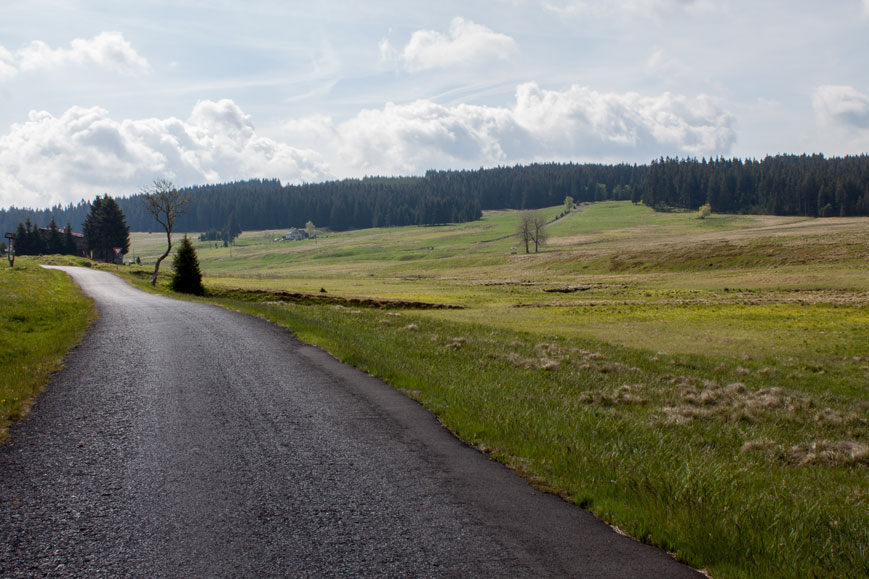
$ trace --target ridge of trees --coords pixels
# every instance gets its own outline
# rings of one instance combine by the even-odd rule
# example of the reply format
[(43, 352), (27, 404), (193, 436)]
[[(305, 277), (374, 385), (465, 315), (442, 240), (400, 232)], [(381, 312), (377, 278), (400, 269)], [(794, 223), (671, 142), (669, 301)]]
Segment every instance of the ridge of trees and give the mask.
[(863, 155), (829, 158), (817, 155), (779, 155), (761, 160), (747, 159), (681, 159), (661, 158), (652, 162), (649, 168), (640, 199), (645, 204), (660, 210), (668, 206), (694, 210), (708, 203), (715, 213), (744, 213), (830, 217), (837, 216), (869, 216), (869, 156)]
[[(679, 209), (696, 210), (708, 202), (713, 212), (819, 216), (869, 215), (869, 155), (826, 158), (822, 155), (775, 155), (761, 159), (732, 159), (660, 158), (647, 165), (550, 163), (472, 170), (433, 170), (420, 177), (373, 177), (296, 185), (282, 185), (278, 179), (257, 179), (184, 188), (180, 190), (191, 197), (187, 212), (177, 218), (176, 229), (180, 232), (222, 231), (234, 212), (239, 230), (304, 228), (308, 221), (335, 231), (381, 226), (428, 225), (476, 220), (484, 209), (534, 209), (561, 204), (570, 195), (577, 203), (608, 200), (632, 200), (660, 210)], [(0, 211), (0, 229), (13, 232), (20, 221), (47, 223), (53, 218), (58, 222), (82, 223), (91, 205), (84, 201), (43, 210), (9, 208)], [(155, 223), (136, 195), (117, 200), (132, 231), (152, 231)]]

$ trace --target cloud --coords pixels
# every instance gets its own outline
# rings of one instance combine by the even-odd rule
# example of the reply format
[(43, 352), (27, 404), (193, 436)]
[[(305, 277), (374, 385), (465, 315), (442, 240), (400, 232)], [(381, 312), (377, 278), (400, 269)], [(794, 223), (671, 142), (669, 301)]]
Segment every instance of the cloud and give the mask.
[(862, 0), (861, 5), (862, 3), (862, 13), (864, 17), (869, 17), (869, 0)]
[(130, 194), (159, 177), (166, 177), (181, 185), (259, 177), (278, 178), (285, 182), (319, 181), (330, 177), (328, 168), (318, 154), (309, 150), (301, 150), (259, 135), (248, 116), (231, 100), (198, 102), (187, 120), (172, 117), (165, 119), (114, 120), (103, 108), (72, 107), (57, 118), (46, 111), (33, 111), (26, 122), (12, 125), (8, 133), (0, 136), (0, 206), (42, 206), (88, 198), (101, 193)]
[(12, 125), (7, 133), (0, 135), (0, 206), (44, 206), (86, 198), (105, 192), (121, 195), (135, 192), (158, 177), (167, 177), (180, 186), (258, 177), (279, 178), (284, 182), (313, 182), (342, 176), (419, 174), (428, 169), (468, 168), (540, 161), (646, 162), (662, 154), (709, 156), (728, 153), (735, 139), (732, 117), (706, 95), (691, 97), (675, 94), (603, 93), (577, 84), (561, 91), (543, 89), (533, 82), (517, 86), (515, 100), (509, 106), (445, 105), (426, 100), (367, 109), (342, 122), (321, 115), (292, 120), (285, 125), (280, 140), (260, 134), (249, 115), (230, 99), (197, 102), (185, 120), (174, 117), (116, 120), (103, 108), (72, 107), (57, 117), (45, 111), (32, 111), (26, 122)]
[(0, 45), (0, 82), (11, 79), (18, 74), (18, 70), (15, 65), (14, 56), (7, 50)]
[(42, 41), (34, 41), (17, 51), (14, 55), (4, 48), (0, 46), (0, 81), (7, 80), (15, 76), (20, 72), (28, 72), (54, 69), (72, 65), (85, 67), (92, 66), (109, 69), (125, 74), (134, 74), (147, 72), (150, 68), (147, 59), (139, 55), (120, 32), (103, 32), (91, 39), (74, 39), (68, 48), (52, 48)]
[(816, 88), (813, 95), (813, 107), (821, 123), (825, 125), (832, 125), (840, 128), (864, 130), (869, 128), (869, 95), (860, 92), (852, 86), (846, 85), (824, 85)]
[(419, 30), (413, 33), (409, 41), (400, 54), (384, 39), (380, 44), (381, 59), (386, 60), (399, 60), (408, 72), (418, 72), (432, 69), (476, 66), (497, 60), (507, 60), (518, 51), (515, 41), (510, 37), (468, 20), (458, 17), (452, 20), (448, 35), (432, 30)]
[(517, 87), (515, 102), (510, 108), (466, 105), (444, 106), (424, 99), (402, 105), (390, 103), (379, 109), (364, 110), (348, 121), (336, 125), (328, 116), (292, 121), (286, 128), (294, 139), (317, 143), (322, 150), (337, 151), (339, 158), (332, 163), (356, 175), (421, 173), (430, 168), (456, 168), (555, 160), (600, 161), (607, 162), (629, 160), (645, 162), (660, 154), (703, 155), (726, 154), (735, 140), (732, 116), (718, 108), (710, 98), (703, 95), (693, 98), (667, 93), (651, 96), (634, 93), (602, 93), (576, 85), (564, 91), (543, 90), (533, 82)]

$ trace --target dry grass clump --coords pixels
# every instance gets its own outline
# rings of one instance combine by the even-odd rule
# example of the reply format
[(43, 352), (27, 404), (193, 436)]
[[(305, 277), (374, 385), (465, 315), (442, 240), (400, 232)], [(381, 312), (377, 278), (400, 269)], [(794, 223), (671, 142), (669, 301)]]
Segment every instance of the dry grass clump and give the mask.
[(647, 403), (647, 398), (638, 394), (645, 390), (645, 384), (638, 384), (630, 385), (626, 384), (614, 389), (605, 391), (591, 392), (585, 392), (580, 396), (579, 401), (584, 404), (603, 406), (638, 405)]
[(457, 350), (462, 348), (467, 343), (467, 339), (463, 337), (453, 337), (446, 345), (447, 348)]
[(538, 368), (545, 371), (552, 371), (556, 370), (560, 367), (561, 363), (557, 360), (543, 357), (543, 358), (538, 359)]
[(668, 379), (670, 383), (679, 386), (677, 404), (671, 404), (663, 408), (666, 423), (684, 424), (696, 419), (721, 419), (732, 422), (742, 421), (758, 422), (765, 413), (776, 412), (788, 419), (795, 419), (814, 406), (814, 402), (808, 397), (776, 387), (753, 391), (749, 390), (741, 381), (723, 385), (713, 381), (680, 376)]
[(418, 332), (419, 328), (417, 324), (408, 324), (404, 329), (408, 331)]
[(830, 467), (849, 466), (869, 466), (869, 445), (854, 441), (841, 441), (837, 442), (825, 440), (801, 443), (787, 448), (771, 441), (763, 439), (744, 443), (740, 451), (744, 454), (751, 453), (759, 453), (784, 463), (799, 466), (817, 465)]
[(535, 351), (539, 352), (545, 355), (556, 356), (561, 355), (562, 350), (559, 346), (555, 344), (543, 343), (539, 343), (534, 346)]
[(846, 426), (850, 427), (861, 426), (866, 426), (867, 420), (863, 418), (856, 412), (843, 413), (829, 408), (825, 408), (816, 414), (814, 417), (815, 422), (823, 425), (836, 426)]
[(550, 358), (544, 356), (537, 358), (528, 358), (515, 353), (511, 353), (499, 357), (514, 365), (514, 366), (528, 370), (535, 369), (549, 371), (557, 370), (561, 365), (561, 360)]
[(393, 317), (401, 317), (402, 315), (401, 313), (395, 312), (388, 312), (387, 311), (386, 316)]

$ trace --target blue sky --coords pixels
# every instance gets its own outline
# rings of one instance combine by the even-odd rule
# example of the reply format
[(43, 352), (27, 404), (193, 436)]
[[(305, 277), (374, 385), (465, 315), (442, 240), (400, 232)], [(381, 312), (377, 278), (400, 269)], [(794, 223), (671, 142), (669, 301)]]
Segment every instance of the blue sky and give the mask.
[(42, 207), (107, 193), (120, 196), (134, 193), (157, 178), (169, 178), (179, 186), (257, 177), (277, 177), (287, 184), (368, 175), (421, 174), (428, 169), (469, 168), (551, 161), (644, 163), (660, 156), (760, 156), (779, 153), (859, 154), (869, 151), (869, 0), (834, 0), (830, 2), (687, 0), (520, 0), (354, 3), (326, 0), (320, 2), (188, 0), (165, 2), (28, 1), (3, 3), (0, 24), (0, 205)]

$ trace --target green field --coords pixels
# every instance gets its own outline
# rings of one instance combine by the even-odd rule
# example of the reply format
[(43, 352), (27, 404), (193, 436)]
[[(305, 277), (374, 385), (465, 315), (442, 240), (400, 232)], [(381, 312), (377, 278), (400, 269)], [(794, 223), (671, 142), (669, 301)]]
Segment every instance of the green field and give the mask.
[[(286, 325), (300, 337), (394, 385), (435, 412), (449, 429), (540, 486), (588, 509), (637, 538), (662, 547), (716, 577), (866, 576), (869, 564), (869, 220), (714, 215), (702, 221), (687, 213), (655, 213), (643, 206), (611, 202), (583, 206), (548, 227), (549, 241), (540, 253), (526, 255), (514, 234), (517, 212), (488, 212), (480, 222), (436, 227), (380, 229), (331, 234), (300, 242), (272, 242), (282, 231), (244, 233), (232, 249), (199, 242), (198, 252), (212, 300)], [(164, 249), (158, 235), (136, 234), (131, 252), (149, 263)], [(460, 309), (409, 309), (389, 299), (464, 306)], [(318, 305), (317, 297), (329, 296), (331, 303)], [(562, 208), (544, 211), (553, 220)]]
[[(678, 558), (719, 577), (863, 577), (869, 569), (869, 218), (811, 219), (758, 216), (712, 216), (702, 221), (688, 213), (654, 213), (644, 206), (610, 202), (583, 206), (548, 227), (549, 242), (539, 253), (526, 255), (513, 235), (517, 212), (488, 212), (480, 222), (435, 227), (379, 229), (330, 234), (299, 242), (272, 242), (282, 231), (244, 233), (233, 248), (196, 242), (211, 301), (273, 320), (339, 358), (389, 382), (436, 413), (447, 428), (548, 491), (584, 507), (638, 539), (666, 548)], [(122, 268), (132, 282), (146, 288), (150, 265), (165, 248), (160, 235), (134, 234), (130, 257), (141, 256), (143, 267)], [(421, 309), (395, 299), (463, 306), (459, 309)], [(166, 292), (167, 260), (158, 290)], [(553, 220), (562, 208), (544, 211)]]
[(10, 422), (26, 415), (36, 396), (53, 372), (60, 368), (63, 357), (81, 338), (88, 323), (95, 315), (92, 300), (82, 296), (78, 287), (63, 273), (39, 268), (34, 258), (18, 257), (13, 268), (4, 261), (0, 270), (0, 443), (5, 438)]

